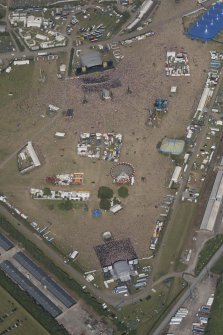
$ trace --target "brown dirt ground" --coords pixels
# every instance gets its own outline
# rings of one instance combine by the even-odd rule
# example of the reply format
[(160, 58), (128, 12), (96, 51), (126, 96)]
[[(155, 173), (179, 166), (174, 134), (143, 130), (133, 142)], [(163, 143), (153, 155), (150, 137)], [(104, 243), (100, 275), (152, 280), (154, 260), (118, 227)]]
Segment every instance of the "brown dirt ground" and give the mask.
[[(116, 238), (130, 237), (139, 257), (147, 256), (149, 243), (155, 221), (159, 214), (159, 209), (155, 208), (167, 191), (168, 181), (173, 169), (170, 159), (159, 154), (156, 148), (157, 143), (165, 136), (183, 136), (202, 90), (209, 61), (207, 45), (192, 41), (183, 35), (180, 13), (194, 9), (194, 1), (184, 1), (177, 6), (173, 0), (162, 2), (153, 21), (157, 35), (135, 43), (132, 47), (121, 49), (125, 57), (111, 75), (121, 80), (123, 86), (113, 90), (114, 98), (111, 102), (102, 102), (97, 92), (87, 95), (88, 103), (84, 105), (80, 102), (84, 95), (80, 86), (81, 79), (60, 81), (56, 79), (56, 63), (36, 63), (34, 70), (32, 87), (28, 98), (21, 100), (21, 111), (16, 107), (16, 102), (6, 106), (0, 110), (4, 126), (0, 136), (2, 150), (6, 153), (2, 159), (7, 157), (24, 144), (26, 140), (32, 139), (39, 151), (43, 161), (42, 167), (23, 177), (17, 171), (15, 155), (2, 168), (0, 178), (1, 190), (8, 196), (10, 201), (15, 204), (43, 227), (48, 221), (52, 222), (51, 232), (56, 238), (57, 242), (67, 250), (76, 249), (80, 251), (80, 260), (89, 268), (100, 267), (92, 246), (102, 243), (101, 232), (110, 230)], [(81, 158), (76, 155), (76, 146), (80, 132), (93, 131), (104, 132), (113, 130), (124, 134), (124, 143), (121, 155), (121, 161), (127, 161), (133, 164), (136, 170), (136, 184), (129, 189), (130, 196), (123, 201), (124, 209), (120, 214), (114, 216), (107, 213), (97, 220), (91, 217), (91, 209), (98, 206), (97, 191), (99, 186), (104, 185), (112, 186), (115, 192), (118, 188), (113, 185), (109, 173), (112, 163), (99, 161), (95, 163), (86, 158)], [(85, 185), (81, 188), (90, 191), (92, 195), (89, 204), (89, 211), (75, 210), (65, 213), (57, 209), (49, 210), (45, 202), (30, 200), (29, 187), (46, 187), (45, 176), (63, 172), (85, 172)], [(165, 76), (164, 66), (166, 50), (183, 48), (188, 52), (191, 72), (191, 77), (169, 78)], [(164, 118), (160, 128), (154, 129), (145, 127), (146, 115), (146, 107), (151, 106), (157, 97), (169, 97), (169, 113)], [(69, 108), (75, 108), (75, 118), (69, 122), (60, 115), (52, 119), (42, 118), (49, 103), (60, 106), (63, 110)], [(47, 74), (47, 81), (43, 84), (38, 82), (40, 66)], [(55, 140), (54, 135), (55, 131), (65, 131), (67, 135), (64, 140)], [(177, 85), (178, 93), (170, 98), (169, 94), (171, 85)], [(133, 92), (130, 96), (126, 94), (128, 84)], [(146, 178), (145, 182), (141, 182), (142, 175)], [(19, 129), (16, 125), (19, 121), (21, 125)]]

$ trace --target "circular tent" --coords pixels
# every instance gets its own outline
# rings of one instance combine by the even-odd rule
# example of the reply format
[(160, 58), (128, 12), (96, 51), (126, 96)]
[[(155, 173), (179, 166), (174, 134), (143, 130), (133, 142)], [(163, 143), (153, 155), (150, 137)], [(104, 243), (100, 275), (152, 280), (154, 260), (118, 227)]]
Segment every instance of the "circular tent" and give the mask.
[(133, 184), (134, 182), (135, 169), (134, 168), (130, 163), (123, 162), (117, 164), (112, 167), (110, 173), (113, 179), (113, 182), (119, 185), (128, 184)]
[(104, 242), (110, 241), (112, 238), (112, 233), (109, 231), (107, 231), (102, 234), (102, 235)]

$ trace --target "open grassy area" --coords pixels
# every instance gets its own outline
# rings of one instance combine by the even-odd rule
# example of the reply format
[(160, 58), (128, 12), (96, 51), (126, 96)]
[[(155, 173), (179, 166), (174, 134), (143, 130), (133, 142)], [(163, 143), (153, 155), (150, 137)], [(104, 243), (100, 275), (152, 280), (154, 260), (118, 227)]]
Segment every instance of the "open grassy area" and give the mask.
[(14, 50), (14, 46), (9, 33), (7, 32), (3, 33), (0, 33), (0, 53), (11, 52)]
[(213, 238), (206, 242), (198, 257), (198, 259), (195, 270), (195, 275), (198, 275), (201, 271), (206, 265), (212, 257), (220, 247), (223, 243), (223, 235), (217, 235), (217, 236)]
[(4, 8), (0, 6), (0, 19), (4, 18), (5, 16), (6, 11), (5, 8)]
[[(124, 12), (122, 17), (120, 18), (115, 15), (112, 10), (110, 10), (106, 12), (102, 12), (101, 10), (97, 10), (95, 11), (91, 9), (90, 9), (85, 13), (80, 13), (76, 15), (78, 20), (79, 20), (79, 24), (81, 28), (89, 28), (93, 26), (97, 26), (101, 24), (103, 24), (105, 28), (105, 30), (102, 37), (106, 38), (107, 34), (110, 33), (109, 37), (110, 36), (115, 33), (119, 31), (121, 27), (129, 17), (129, 13), (128, 12)], [(90, 15), (86, 20), (86, 14), (91, 14)]]
[(222, 319), (223, 311), (223, 284), (222, 277), (219, 281), (216, 292), (215, 293), (215, 298), (212, 307), (208, 324), (206, 329), (206, 333), (208, 334), (215, 335), (222, 335), (223, 329), (223, 317)]
[[(40, 263), (43, 268), (47, 271), (51, 273), (62, 283), (68, 288), (72, 291), (76, 293), (76, 295), (84, 301), (96, 311), (101, 317), (105, 317), (108, 322), (110, 317), (111, 317), (106, 310), (104, 310), (101, 304), (91, 293), (87, 291), (82, 289), (81, 285), (60, 268), (35, 245), (24, 236), (16, 229), (4, 218), (0, 216), (0, 225), (3, 229), (9, 233), (11, 237), (20, 243), (30, 254), (36, 261)], [(115, 319), (111, 322), (116, 325), (118, 331), (124, 331), (123, 326), (119, 320)], [(43, 309), (39, 306), (38, 306), (39, 312)], [(42, 318), (41, 316), (37, 319), (41, 322)], [(1, 278), (1, 272), (4, 278), (4, 274), (0, 271), (0, 280)], [(14, 288), (15, 290), (16, 284)], [(0, 283), (1, 286), (1, 280)]]
[(9, 327), (13, 327), (16, 323), (18, 326), (13, 329), (12, 332), (15, 335), (19, 335), (28, 334), (32, 333), (36, 335), (45, 335), (49, 333), (20, 305), (0, 286), (0, 333), (2, 334), (3, 331)]
[(160, 252), (157, 258), (156, 265), (154, 271), (154, 278), (157, 279), (171, 271), (178, 270), (179, 268), (179, 260), (181, 255), (185, 240), (187, 236), (192, 220), (192, 218), (196, 208), (196, 204), (185, 202), (181, 202), (177, 207), (175, 215), (173, 219), (174, 221), (171, 226), (172, 227), (167, 227), (165, 234), (166, 234), (164, 243), (161, 244)]
[[(13, 68), (12, 72), (8, 74), (6, 73), (2, 73), (0, 77), (0, 89), (1, 93), (0, 108), (2, 108), (13, 100), (17, 100), (21, 97), (25, 98), (28, 94), (30, 90), (32, 80), (34, 65), (30, 64), (28, 67), (27, 65), (23, 66), (13, 67)], [(12, 93), (12, 95), (8, 94)]]
[(223, 257), (222, 255), (214, 265), (211, 270), (211, 272), (216, 273), (214, 274), (219, 274), (219, 275), (223, 273)]
[(129, 329), (131, 330), (131, 334), (142, 335), (147, 335), (152, 334), (154, 328), (157, 324), (165, 315), (169, 309), (175, 299), (177, 299), (184, 289), (187, 283), (181, 278), (170, 278), (169, 280), (160, 284), (155, 288), (157, 292), (153, 292), (144, 299), (142, 299), (138, 302), (122, 308), (119, 313), (124, 321), (128, 324)]

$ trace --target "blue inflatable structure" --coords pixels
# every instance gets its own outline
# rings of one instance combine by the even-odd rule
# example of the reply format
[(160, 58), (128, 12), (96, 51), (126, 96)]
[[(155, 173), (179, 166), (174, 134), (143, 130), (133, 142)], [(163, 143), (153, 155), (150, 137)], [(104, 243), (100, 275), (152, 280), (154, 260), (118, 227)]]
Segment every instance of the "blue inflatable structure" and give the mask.
[(93, 209), (92, 211), (92, 215), (94, 218), (98, 218), (101, 217), (101, 213), (102, 214), (100, 210), (98, 209)]
[(211, 40), (219, 33), (223, 30), (223, 3), (217, 2), (212, 6), (188, 29), (187, 34), (190, 38), (194, 39), (198, 39), (204, 42)]

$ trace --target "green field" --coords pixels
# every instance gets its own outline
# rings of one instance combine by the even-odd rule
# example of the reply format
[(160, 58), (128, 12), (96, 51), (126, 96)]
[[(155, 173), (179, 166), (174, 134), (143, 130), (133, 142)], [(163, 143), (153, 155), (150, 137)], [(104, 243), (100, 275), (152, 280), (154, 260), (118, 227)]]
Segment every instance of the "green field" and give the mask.
[(24, 308), (20, 305), (0, 286), (0, 334), (9, 327), (14, 327), (15, 324), (19, 324), (11, 332), (11, 334), (16, 335), (32, 334), (39, 335), (45, 335), (49, 334)]
[(219, 275), (223, 273), (223, 257), (222, 255), (214, 265), (211, 270), (211, 272), (216, 273), (214, 274), (219, 274)]
[[(1, 109), (3, 107), (12, 101), (20, 98), (21, 97), (26, 98), (32, 86), (33, 72), (34, 68), (34, 64), (29, 64), (31, 65), (17, 66), (13, 66), (12, 70), (9, 74), (7, 73), (2, 73), (0, 77), (0, 90), (1, 94), (0, 107)], [(11, 94), (13, 95), (8, 95)]]
[(144, 299), (142, 299), (138, 302), (122, 308), (118, 313), (123, 320), (127, 323), (131, 334), (140, 335), (149, 335), (153, 333), (154, 327), (158, 325), (159, 321), (164, 317), (169, 310), (172, 304), (182, 293), (187, 283), (181, 278), (170, 278), (169, 280), (160, 284), (155, 287), (156, 292), (152, 292)]
[(215, 298), (212, 307), (208, 324), (205, 333), (213, 335), (222, 335), (223, 333), (223, 316), (222, 318), (223, 312), (223, 283), (222, 278), (221, 278), (218, 283), (217, 289), (215, 293)]
[[(110, 36), (115, 33), (118, 32), (129, 17), (129, 13), (128, 12), (124, 12), (123, 17), (119, 18), (115, 16), (112, 10), (105, 12), (103, 12), (100, 10), (95, 11), (91, 9), (89, 9), (85, 14), (81, 13), (76, 15), (76, 16), (79, 21), (79, 26), (82, 28), (89, 28), (93, 26), (97, 26), (101, 24), (103, 24), (105, 28), (104, 35), (103, 33), (103, 38), (106, 38), (108, 33), (110, 32)], [(86, 14), (90, 14), (87, 19), (83, 17), (87, 15)]]
[(7, 32), (3, 33), (0, 33), (0, 53), (11, 52), (13, 51), (14, 47), (14, 45), (12, 41), (9, 33)]
[(196, 208), (196, 204), (187, 202), (183, 202), (178, 205), (171, 226), (167, 227), (163, 241), (161, 244), (160, 250), (154, 265), (154, 279), (157, 279), (166, 274), (172, 271), (182, 271), (182, 263), (180, 263), (180, 258), (184, 245), (187, 236), (192, 222), (192, 218), (194, 214)]
[(195, 270), (195, 275), (198, 275), (201, 271), (206, 265), (212, 257), (221, 246), (223, 243), (223, 235), (217, 235), (217, 236), (213, 238), (206, 242), (198, 257), (198, 259)]
[[(121, 334), (125, 328), (119, 319), (114, 319), (113, 316), (114, 316), (113, 311), (109, 312), (103, 309), (101, 302), (89, 292), (87, 290), (83, 290), (80, 284), (60, 268), (35, 245), (16, 229), (4, 218), (0, 216), (0, 227), (4, 230), (8, 232), (12, 238), (21, 244), (26, 250), (36, 261), (40, 263), (43, 268), (44, 269), (52, 274), (62, 283), (68, 288), (72, 291), (87, 304), (100, 316), (104, 318), (110, 326), (116, 326), (117, 330), (118, 330), (117, 335)], [(45, 321), (47, 320), (42, 320), (43, 315), (38, 316), (38, 312), (37, 315), (39, 318), (38, 320), (42, 321), (45, 328)], [(52, 321), (56, 321), (55, 320), (51, 318)], [(1, 269), (0, 272), (1, 275)]]

